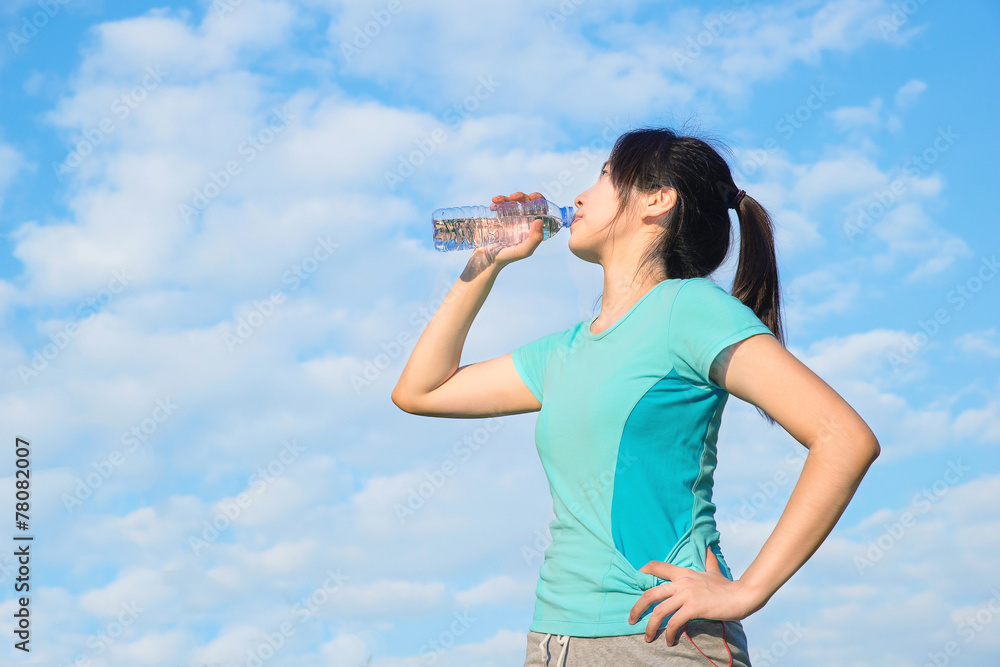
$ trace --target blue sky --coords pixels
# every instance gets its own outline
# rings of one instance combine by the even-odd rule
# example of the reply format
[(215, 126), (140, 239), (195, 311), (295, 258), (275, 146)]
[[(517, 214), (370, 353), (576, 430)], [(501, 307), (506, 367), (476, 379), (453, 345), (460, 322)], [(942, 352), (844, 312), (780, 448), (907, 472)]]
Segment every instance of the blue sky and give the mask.
[[(3, 661), (45, 665), (227, 665), (310, 666), (509, 665), (521, 662), (552, 501), (533, 445), (534, 414), (491, 420), (426, 419), (398, 411), (388, 396), (427, 317), (461, 272), (469, 252), (439, 253), (431, 244), (429, 215), (437, 207), (487, 203), (494, 194), (538, 190), (561, 206), (592, 185), (618, 133), (656, 124), (713, 136), (729, 145), (736, 182), (770, 210), (776, 226), (788, 348), (852, 404), (879, 437), (883, 452), (828, 540), (763, 609), (744, 621), (755, 665), (866, 665), (982, 664), (1000, 652), (1000, 588), (993, 555), (1000, 547), (1000, 343), (995, 192), (1000, 8), (995, 3), (863, 0), (496, 3), (487, 8), (458, 3), (227, 0), (162, 3), (20, 0), (0, 9), (0, 288), (3, 438), (32, 442), (32, 653), (13, 650), (13, 541), (1, 547)], [(722, 421), (715, 495), (723, 552), (737, 576), (751, 563), (776, 522), (801, 468), (801, 445), (733, 398)], [(572, 257), (561, 233), (503, 272), (469, 332), (462, 363), (488, 359), (597, 313), (601, 271)], [(13, 446), (3, 464), (3, 497), (14, 503)], [(734, 268), (732, 256), (712, 278), (729, 288)]]

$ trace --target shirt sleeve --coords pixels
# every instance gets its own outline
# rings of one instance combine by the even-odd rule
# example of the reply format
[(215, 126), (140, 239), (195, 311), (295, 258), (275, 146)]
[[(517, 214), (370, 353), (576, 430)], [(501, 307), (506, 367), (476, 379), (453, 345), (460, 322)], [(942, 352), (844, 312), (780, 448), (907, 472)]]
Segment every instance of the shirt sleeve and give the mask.
[(670, 312), (667, 335), (671, 361), (679, 375), (693, 384), (706, 385), (718, 389), (722, 389), (709, 379), (709, 370), (717, 355), (728, 346), (754, 335), (762, 333), (774, 335), (750, 308), (717, 284), (706, 278), (695, 278), (685, 283), (679, 288)]
[(537, 339), (513, 350), (512, 355), (515, 368), (522, 380), (536, 398), (542, 403), (543, 394), (544, 376), (553, 352), (559, 347), (565, 332), (557, 332)]

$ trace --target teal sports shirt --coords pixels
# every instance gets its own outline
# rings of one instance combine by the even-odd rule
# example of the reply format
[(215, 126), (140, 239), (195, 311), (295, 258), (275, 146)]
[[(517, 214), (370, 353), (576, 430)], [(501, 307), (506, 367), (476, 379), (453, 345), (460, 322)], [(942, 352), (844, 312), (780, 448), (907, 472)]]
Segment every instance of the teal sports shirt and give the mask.
[(712, 499), (717, 434), (729, 393), (709, 380), (711, 363), (724, 348), (756, 334), (773, 334), (752, 310), (708, 278), (668, 279), (655, 285), (612, 325), (595, 336), (589, 328), (597, 316), (514, 349), (512, 356), (516, 371), (541, 404), (535, 427), (536, 448), (549, 482), (554, 516), (549, 525), (552, 540), (545, 551), (537, 585), (532, 632), (588, 637), (644, 633), (651, 606), (633, 626), (627, 616), (643, 591), (669, 580), (637, 570), (653, 559), (704, 572), (706, 550), (710, 545), (726, 578), (733, 578), (721, 552)]

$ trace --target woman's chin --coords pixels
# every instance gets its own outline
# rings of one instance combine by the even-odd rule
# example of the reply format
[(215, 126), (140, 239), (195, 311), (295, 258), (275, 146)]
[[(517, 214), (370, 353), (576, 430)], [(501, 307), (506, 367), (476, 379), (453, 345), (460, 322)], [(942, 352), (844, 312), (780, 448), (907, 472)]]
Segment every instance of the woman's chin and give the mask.
[(568, 244), (569, 251), (575, 256), (584, 261), (592, 263), (599, 263), (593, 253), (586, 248), (577, 247), (571, 240)]

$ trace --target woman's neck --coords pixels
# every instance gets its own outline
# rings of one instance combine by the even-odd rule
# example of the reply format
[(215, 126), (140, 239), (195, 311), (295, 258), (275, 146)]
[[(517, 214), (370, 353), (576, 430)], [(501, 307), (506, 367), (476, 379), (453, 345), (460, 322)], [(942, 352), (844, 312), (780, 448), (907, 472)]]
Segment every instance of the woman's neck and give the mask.
[(663, 274), (651, 275), (645, 277), (637, 276), (634, 267), (626, 272), (618, 274), (605, 273), (604, 288), (602, 295), (600, 312), (592, 326), (592, 333), (596, 334), (610, 326), (623, 315), (651, 289), (664, 280)]

